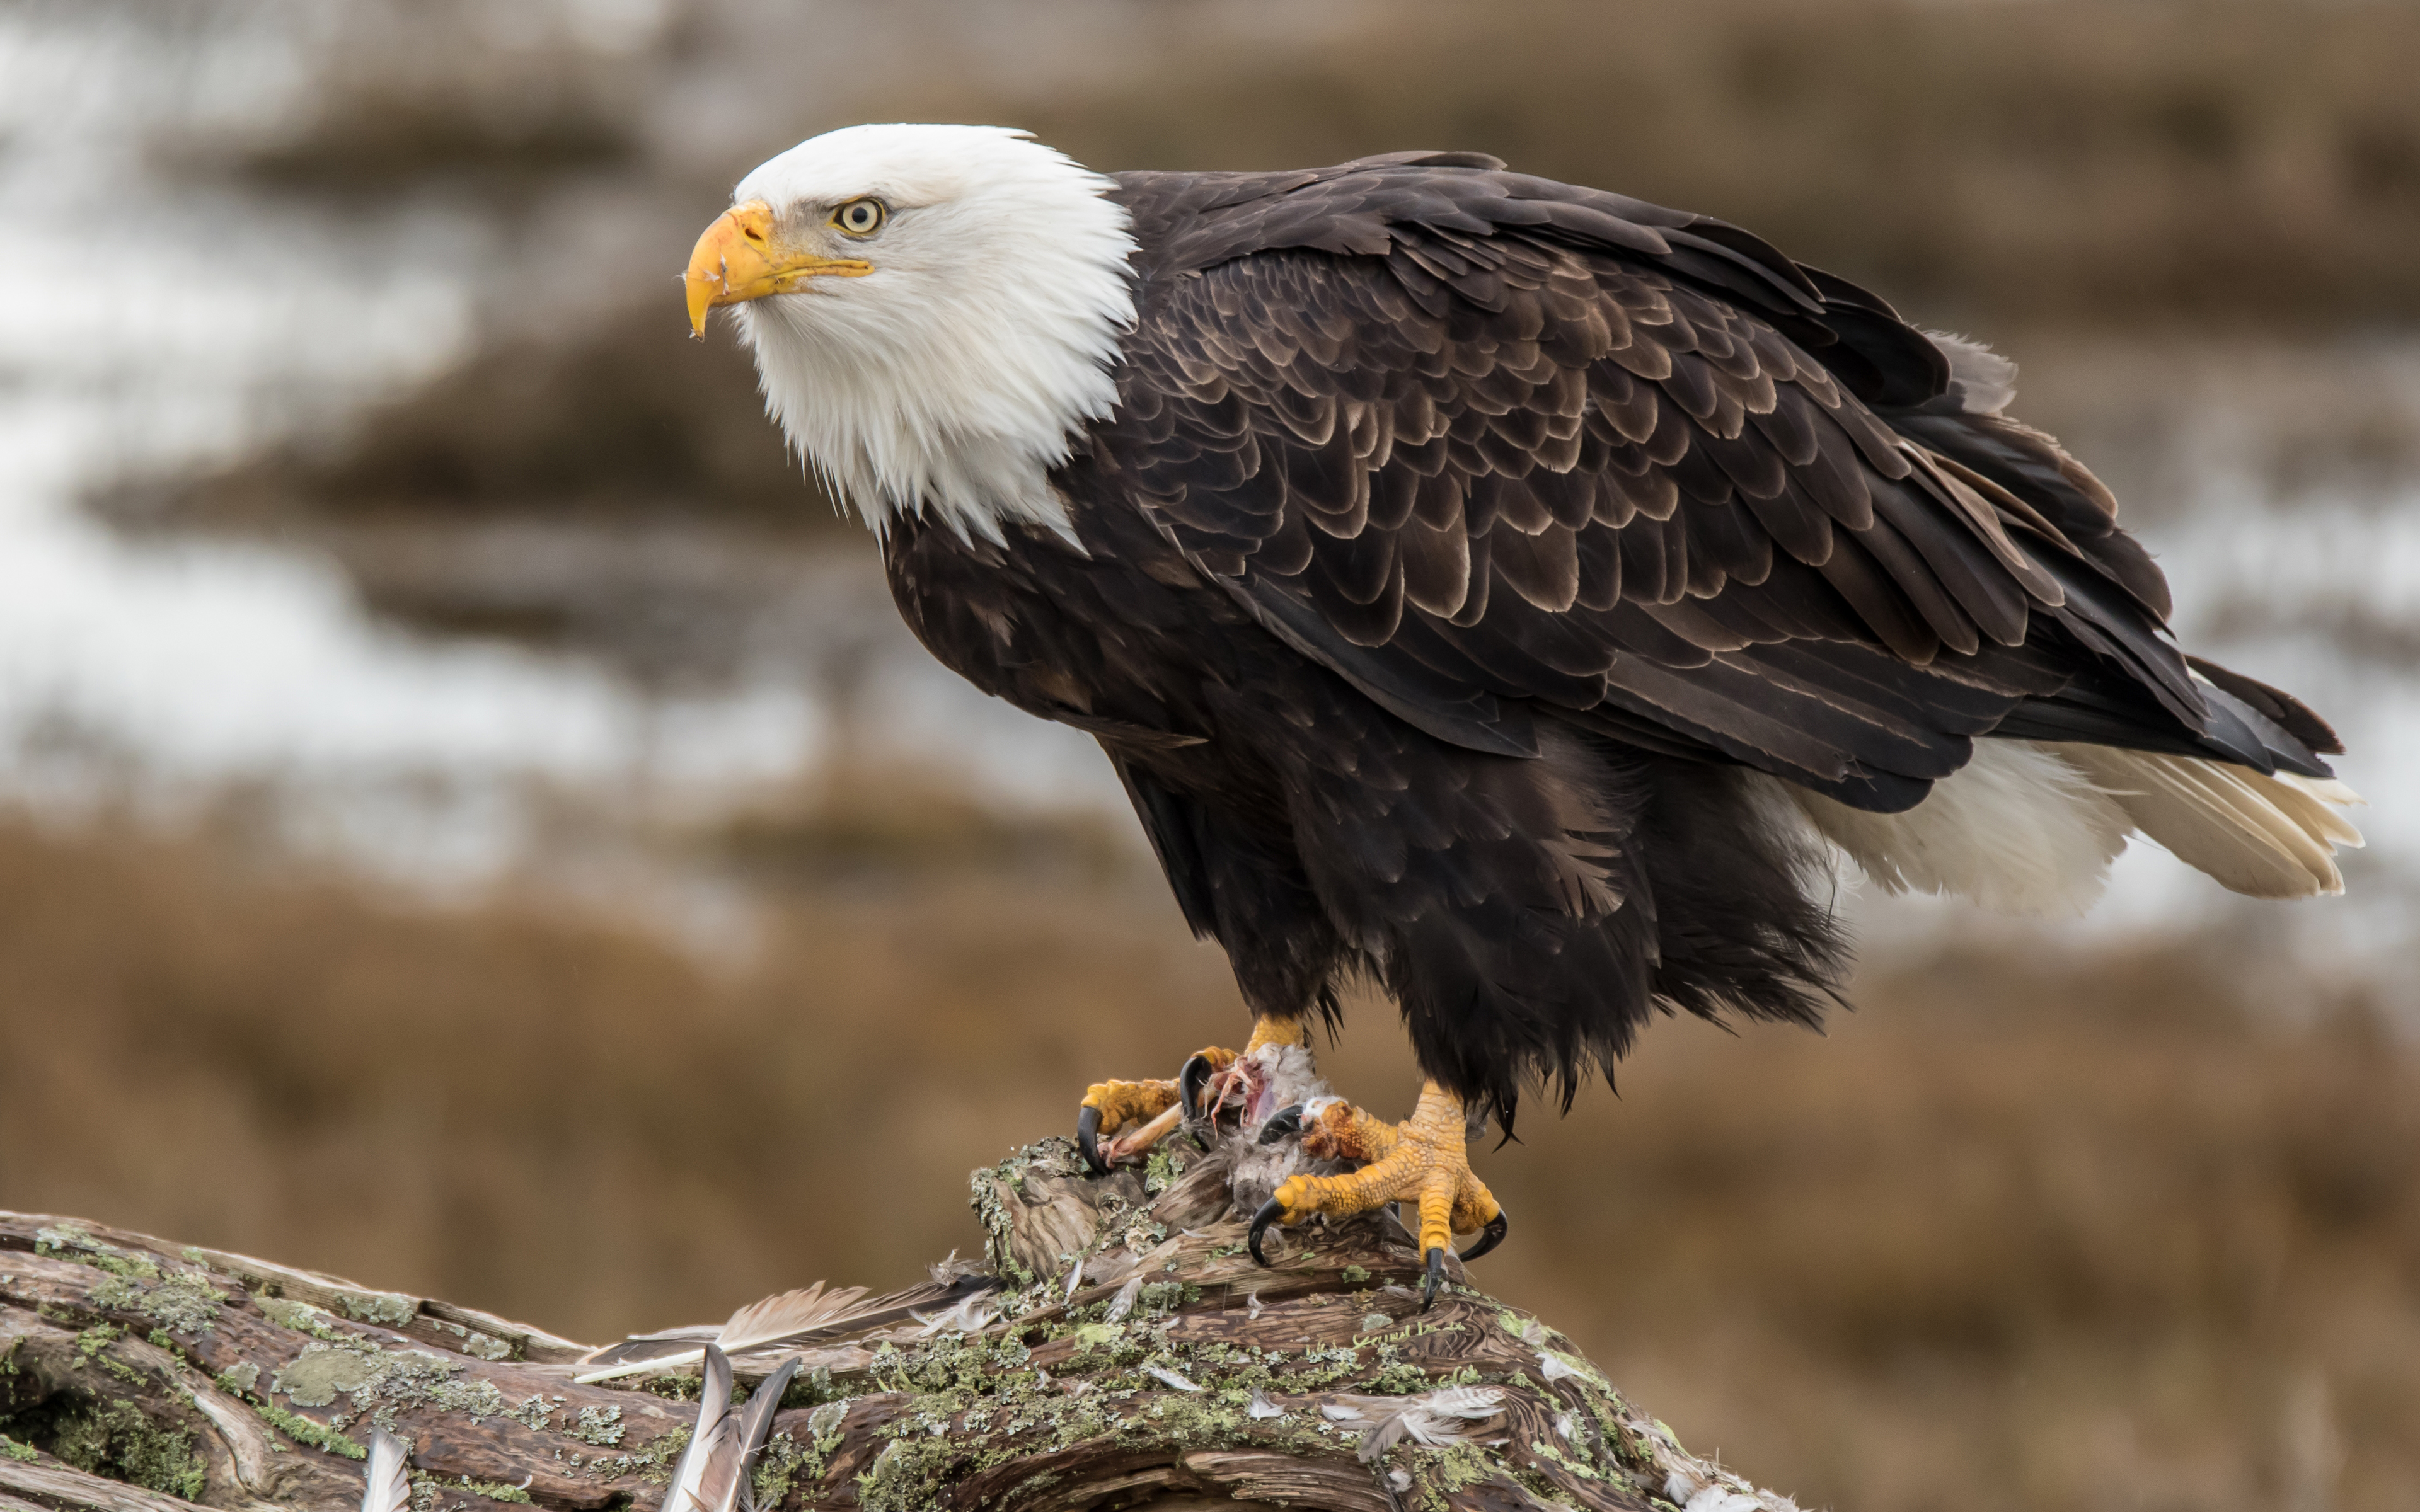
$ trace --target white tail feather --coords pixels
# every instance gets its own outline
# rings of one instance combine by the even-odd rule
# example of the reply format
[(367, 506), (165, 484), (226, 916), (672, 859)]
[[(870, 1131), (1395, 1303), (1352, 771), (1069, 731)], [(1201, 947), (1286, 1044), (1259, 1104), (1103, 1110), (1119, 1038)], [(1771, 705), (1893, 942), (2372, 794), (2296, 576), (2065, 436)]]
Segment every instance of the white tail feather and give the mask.
[(2335, 847), (2361, 843), (2358, 831), (2327, 805), (2354, 795), (2339, 782), (2288, 781), (2219, 762), (2082, 745), (2052, 747), (2101, 785), (2147, 837), (2234, 891), (2258, 897), (2288, 898), (2340, 893), (2345, 884), (2334, 858)]
[(2333, 807), (2367, 807), (2366, 799), (2342, 781), (2331, 779), (2316, 779), (2282, 772), (2274, 775), (2273, 780), (2323, 805), (2321, 813), (2334, 831), (2341, 832), (2336, 843), (2349, 848), (2363, 848), (2366, 842), (2359, 830), (2342, 816), (2333, 812)]
[(2292, 898), (2344, 890), (2334, 850), (2362, 845), (2361, 834), (2336, 809), (2363, 801), (2343, 782), (2282, 774), (2272, 776), (2221, 762), (2075, 744), (1983, 740), (1966, 767), (1936, 784), (1925, 801), (1901, 814), (1874, 814), (1794, 787), (1786, 790), (1796, 809), (1885, 891), (1954, 892), (1998, 910), (2025, 913), (2080, 913), (2097, 898), (2128, 835), (2137, 831), (2231, 889), (2259, 897)]
[(1943, 781), (1916, 808), (1895, 815), (1868, 812), (1798, 788), (1790, 791), (1799, 810), (1885, 891), (1953, 892), (2004, 912), (2079, 915), (2100, 896), (2110, 861), (2122, 850), (2133, 823), (2124, 810), (2057, 754), (2029, 742), (1978, 741), (1967, 765)]

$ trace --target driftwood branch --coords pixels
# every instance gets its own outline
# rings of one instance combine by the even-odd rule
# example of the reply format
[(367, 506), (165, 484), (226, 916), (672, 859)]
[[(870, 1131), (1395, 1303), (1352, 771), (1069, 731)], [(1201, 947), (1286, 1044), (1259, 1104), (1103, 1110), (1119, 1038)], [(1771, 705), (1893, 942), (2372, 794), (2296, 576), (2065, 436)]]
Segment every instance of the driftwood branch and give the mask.
[[(726, 1331), (742, 1391), (798, 1361), (750, 1487), (761, 1508), (1175, 1508), (1270, 1505), (1404, 1512), (1413, 1508), (1642, 1508), (1668, 1503), (1702, 1512), (1789, 1507), (1683, 1452), (1668, 1429), (1626, 1402), (1560, 1334), (1460, 1284), (1420, 1311), (1419, 1257), (1390, 1217), (1273, 1237), (1269, 1270), (1250, 1260), (1223, 1151), (1091, 1179), (1055, 1139), (974, 1176), (974, 1200), (991, 1236), (985, 1262), (884, 1299), (807, 1297), (792, 1337), (752, 1347)], [(698, 1414), (694, 1362), (712, 1328), (597, 1350), (473, 1310), (67, 1219), (0, 1213), (0, 1512), (181, 1512), (185, 1508), (348, 1510), (363, 1503), (365, 1450), (380, 1428), (409, 1444), (414, 1512), (473, 1512), (497, 1500), (560, 1510), (659, 1507)]]

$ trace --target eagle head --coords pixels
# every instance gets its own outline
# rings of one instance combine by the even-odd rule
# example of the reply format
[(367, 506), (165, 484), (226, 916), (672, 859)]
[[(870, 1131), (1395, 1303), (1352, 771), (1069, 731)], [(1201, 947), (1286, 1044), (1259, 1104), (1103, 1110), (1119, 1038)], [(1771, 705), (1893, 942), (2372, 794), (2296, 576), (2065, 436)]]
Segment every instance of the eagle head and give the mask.
[(1026, 520), (1068, 532), (1066, 509), (1047, 482), (1087, 424), (1109, 414), (1117, 397), (1110, 371), (1135, 313), (1129, 221), (1107, 179), (1012, 129), (945, 125), (861, 125), (814, 137), (759, 165), (738, 183), (732, 206), (699, 239), (684, 278), (690, 321), (701, 335), (711, 308), (730, 304), (754, 354), (768, 411), (842, 501), (879, 532), (893, 511), (934, 514), (955, 529), (998, 538), (1002, 521)]

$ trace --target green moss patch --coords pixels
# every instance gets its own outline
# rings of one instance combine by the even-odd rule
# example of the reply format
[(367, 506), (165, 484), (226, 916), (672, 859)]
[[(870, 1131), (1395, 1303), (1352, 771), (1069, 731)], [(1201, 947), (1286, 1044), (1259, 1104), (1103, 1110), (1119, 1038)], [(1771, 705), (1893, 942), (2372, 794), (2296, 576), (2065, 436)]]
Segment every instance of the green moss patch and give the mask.
[[(187, 1500), (198, 1500), (206, 1489), (206, 1468), (193, 1450), (193, 1433), (186, 1428), (157, 1424), (128, 1401), (105, 1401), (51, 1405), (11, 1420), (11, 1426), (59, 1460), (78, 1470)], [(0, 1437), (0, 1450), (12, 1459), (30, 1460), (36, 1458), (35, 1448)]]
[(339, 1431), (271, 1404), (264, 1404), (256, 1409), (264, 1420), (294, 1441), (353, 1459), (365, 1459), (367, 1451), (364, 1446)]

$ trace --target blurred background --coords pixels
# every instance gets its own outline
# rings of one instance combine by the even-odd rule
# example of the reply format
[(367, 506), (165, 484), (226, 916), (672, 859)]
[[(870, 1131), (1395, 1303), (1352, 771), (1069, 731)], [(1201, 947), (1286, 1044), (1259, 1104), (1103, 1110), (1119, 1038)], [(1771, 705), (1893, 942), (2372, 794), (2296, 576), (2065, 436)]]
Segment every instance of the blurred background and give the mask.
[[(1663, 1026), (1606, 1091), (1481, 1161), (1519, 1229), (1480, 1279), (1562, 1326), (1688, 1443), (1817, 1507), (2393, 1509), (2420, 1495), (2420, 7), (2353, 0), (1692, 0), (1688, 5), (1208, 0), (799, 4), (786, 0), (17, 0), (0, 33), (0, 1206), (79, 1214), (488, 1307), (584, 1339), (704, 1319), (810, 1279), (894, 1286), (978, 1232), (957, 1202), (966, 1170), (1069, 1123), (1083, 1082), (1159, 1072), (1244, 1023), (1221, 957), (1188, 941), (1096, 748), (957, 686), (898, 626), (873, 553), (787, 462), (726, 330), (688, 341), (674, 275), (743, 170), (808, 133), (865, 118), (1016, 123), (1098, 167), (1281, 167), (1409, 147), (1451, 147), (1734, 220), (2022, 363), (2018, 406), (2099, 469), (2176, 578), (2184, 638), (2336, 718), (2372, 840), (2342, 901), (2251, 905), (2154, 853), (2131, 854), (2090, 919), (2019, 924), (1933, 903), (1845, 894), (1866, 940), (1858, 1009), (1828, 1036)], [(1360, 1002), (1329, 1072), (1380, 1110), (1415, 1089), (1390, 1009)]]

